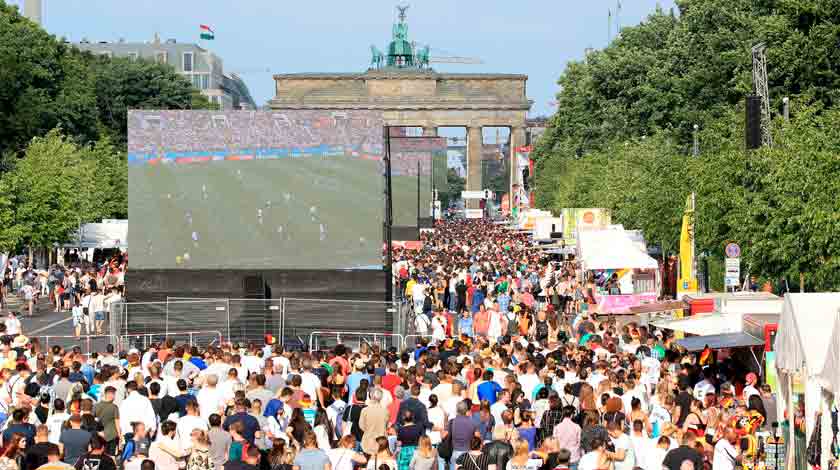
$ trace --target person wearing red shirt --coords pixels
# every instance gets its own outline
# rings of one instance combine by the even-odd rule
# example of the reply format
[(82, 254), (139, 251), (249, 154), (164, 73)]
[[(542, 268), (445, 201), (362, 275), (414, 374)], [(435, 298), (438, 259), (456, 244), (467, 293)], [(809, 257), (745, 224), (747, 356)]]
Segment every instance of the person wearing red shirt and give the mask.
[(382, 377), (381, 387), (386, 390), (394, 397), (394, 391), (397, 386), (401, 384), (401, 378), (397, 374), (398, 369), (396, 363), (390, 363), (388, 366), (388, 370), (386, 374)]

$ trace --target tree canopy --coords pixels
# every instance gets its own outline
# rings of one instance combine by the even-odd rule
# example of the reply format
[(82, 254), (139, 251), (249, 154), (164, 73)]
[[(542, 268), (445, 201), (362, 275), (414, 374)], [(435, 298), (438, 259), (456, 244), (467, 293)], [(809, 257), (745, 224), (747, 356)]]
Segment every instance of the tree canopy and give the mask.
[(12, 250), (23, 244), (42, 247), (65, 241), (78, 224), (108, 217), (125, 218), (128, 214), (128, 187), (126, 150), (128, 109), (208, 109), (214, 106), (184, 78), (168, 66), (147, 61), (112, 58), (85, 53), (45, 32), (41, 27), (20, 15), (17, 8), (0, 1), (0, 98), (0, 251)]
[[(698, 251), (707, 250), (720, 270), (725, 243), (735, 241), (742, 245), (744, 270), (765, 279), (788, 278), (794, 286), (803, 272), (807, 289), (840, 289), (840, 244), (830, 235), (840, 229), (840, 200), (835, 197), (839, 185), (840, 155), (840, 3), (828, 0), (677, 0), (678, 14), (658, 10), (640, 25), (626, 28), (606, 49), (588, 54), (585, 60), (569, 63), (560, 78), (557, 111), (535, 148), (537, 205), (556, 210), (565, 207), (606, 207), (612, 209), (614, 220), (627, 228), (643, 230), (649, 242), (661, 245), (666, 253), (677, 249), (683, 203), (688, 192), (696, 192), (696, 242)], [(744, 97), (752, 92), (751, 47), (760, 41), (766, 43), (774, 146), (747, 152), (744, 148)], [(699, 125), (700, 157), (689, 157), (694, 123)], [(784, 95), (792, 99), (791, 120), (785, 123), (779, 116)], [(712, 277), (713, 286), (722, 287), (722, 275)]]

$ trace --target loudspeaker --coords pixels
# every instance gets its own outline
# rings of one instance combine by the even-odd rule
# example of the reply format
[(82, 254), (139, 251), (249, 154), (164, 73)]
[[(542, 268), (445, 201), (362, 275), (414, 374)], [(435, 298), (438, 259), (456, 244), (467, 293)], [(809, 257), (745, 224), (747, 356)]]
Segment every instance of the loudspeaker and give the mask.
[(746, 97), (745, 130), (745, 140), (747, 149), (754, 149), (759, 148), (762, 144), (761, 117), (761, 99), (759, 96), (751, 95)]

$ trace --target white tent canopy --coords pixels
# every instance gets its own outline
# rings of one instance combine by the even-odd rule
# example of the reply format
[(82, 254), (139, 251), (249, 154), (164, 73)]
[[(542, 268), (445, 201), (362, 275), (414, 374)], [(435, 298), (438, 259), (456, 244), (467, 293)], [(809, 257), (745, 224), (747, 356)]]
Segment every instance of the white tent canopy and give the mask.
[(819, 374), (819, 378), (823, 381), (825, 386), (831, 389), (835, 396), (840, 396), (840, 314), (838, 314), (833, 327), (829, 345), (822, 371)]
[(832, 333), (832, 327), (840, 310), (840, 293), (807, 293), (805, 294), (790, 294), (786, 295), (775, 343), (776, 367), (789, 373), (807, 371), (811, 374), (822, 372)]
[[(826, 384), (822, 379), (825, 373), (836, 374), (836, 369), (827, 371), (827, 357), (836, 339), (832, 338), (840, 309), (840, 293), (800, 293), (786, 295), (775, 343), (776, 368), (787, 387), (780, 387), (789, 415), (794, 413), (792, 392), (794, 376), (798, 376), (804, 383), (806, 435), (810, 437), (815, 429), (815, 416), (818, 411), (827, 411), (828, 404), (825, 399), (824, 388), (831, 387), (831, 379)], [(822, 419), (823, 449), (827, 449), (831, 439), (830, 419)], [(790, 427), (788, 455), (793, 455), (793, 431)], [(822, 452), (823, 468), (827, 465), (828, 452)]]
[(109, 220), (102, 223), (87, 223), (82, 225), (81, 230), (82, 234), (81, 241), (77, 230), (71, 237), (71, 241), (64, 245), (65, 248), (74, 248), (78, 247), (91, 249), (100, 248), (119, 248), (123, 249), (127, 248), (127, 238), (128, 226), (127, 221), (117, 221)]
[(607, 230), (587, 230), (579, 232), (577, 240), (580, 259), (585, 270), (608, 269), (653, 269), (658, 268), (658, 262), (641, 250), (636, 242), (623, 230)]

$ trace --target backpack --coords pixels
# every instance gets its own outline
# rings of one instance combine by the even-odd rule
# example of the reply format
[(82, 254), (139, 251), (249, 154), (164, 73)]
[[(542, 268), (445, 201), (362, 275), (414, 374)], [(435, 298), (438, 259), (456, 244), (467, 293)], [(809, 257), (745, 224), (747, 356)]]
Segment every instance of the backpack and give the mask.
[(512, 337), (519, 335), (519, 330), (518, 317), (514, 314), (511, 316), (509, 313), (507, 316), (508, 323), (507, 324), (507, 335)]

